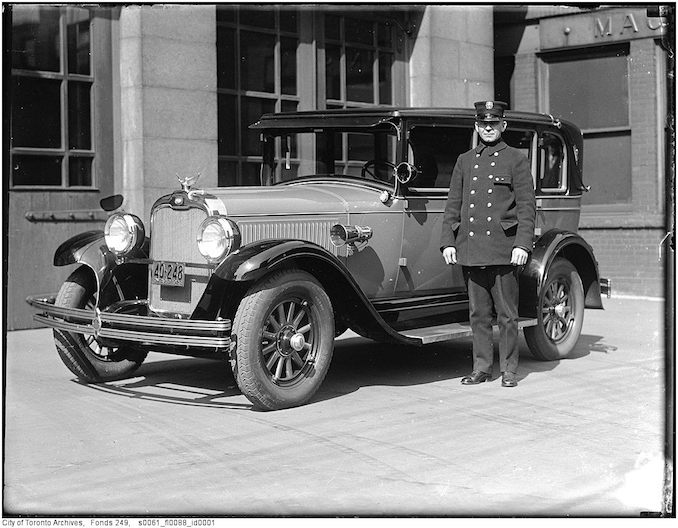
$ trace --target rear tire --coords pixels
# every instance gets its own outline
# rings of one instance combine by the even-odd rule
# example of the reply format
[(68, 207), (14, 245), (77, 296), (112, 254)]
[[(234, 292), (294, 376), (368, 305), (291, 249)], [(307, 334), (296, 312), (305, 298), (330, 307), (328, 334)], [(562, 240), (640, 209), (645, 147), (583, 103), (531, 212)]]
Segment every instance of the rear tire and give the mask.
[(235, 345), (233, 370), (239, 388), (257, 409), (275, 410), (302, 405), (310, 400), (320, 386), (327, 372), (332, 358), (334, 342), (334, 317), (331, 301), (322, 287), (312, 275), (298, 270), (287, 270), (272, 275), (250, 289), (239, 305), (233, 322), (232, 339)]
[(558, 257), (553, 262), (548, 270), (546, 279), (539, 295), (539, 303), (537, 317), (539, 323), (535, 326), (525, 328), (524, 332), (525, 338), (531, 353), (535, 358), (546, 361), (558, 360), (567, 357), (575, 347), (582, 330), (584, 313), (584, 293), (581, 279), (575, 267), (566, 258)]
[[(92, 337), (60, 330), (53, 330), (57, 353), (67, 368), (81, 380), (88, 383), (103, 382), (127, 378), (140, 367), (146, 356), (145, 352), (126, 347), (115, 348), (102, 346)], [(82, 267), (73, 272), (66, 280), (62, 286), (56, 298), (55, 305), (64, 307), (77, 308), (94, 308), (96, 284), (91, 271)]]

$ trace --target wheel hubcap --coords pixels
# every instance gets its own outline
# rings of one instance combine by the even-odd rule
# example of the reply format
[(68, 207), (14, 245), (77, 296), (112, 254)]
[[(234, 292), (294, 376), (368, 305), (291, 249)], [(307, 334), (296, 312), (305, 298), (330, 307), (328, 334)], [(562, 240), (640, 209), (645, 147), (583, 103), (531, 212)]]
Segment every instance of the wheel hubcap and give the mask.
[(574, 322), (574, 318), (569, 289), (569, 285), (565, 281), (556, 280), (549, 285), (545, 293), (542, 309), (542, 317), (545, 333), (551, 340), (557, 343), (566, 338)]
[(314, 322), (307, 302), (295, 299), (291, 299), (278, 304), (271, 312), (267, 318), (262, 333), (262, 354), (264, 362), (273, 382), (277, 384), (282, 384), (290, 382), (301, 376), (307, 367), (313, 362), (314, 354), (314, 336), (313, 332)]

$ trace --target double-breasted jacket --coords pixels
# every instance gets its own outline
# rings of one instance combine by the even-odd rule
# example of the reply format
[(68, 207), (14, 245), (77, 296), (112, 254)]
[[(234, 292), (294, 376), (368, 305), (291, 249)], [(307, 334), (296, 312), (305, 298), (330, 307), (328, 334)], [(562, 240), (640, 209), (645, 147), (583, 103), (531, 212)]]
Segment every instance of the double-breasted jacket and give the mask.
[(459, 156), (453, 171), (442, 227), (441, 250), (452, 245), (457, 249), (457, 260), (459, 264), (469, 266), (509, 265), (513, 247), (520, 247), (530, 252), (532, 248), (536, 211), (534, 187), (527, 158), (518, 150), (501, 141), (489, 146), (481, 143), (475, 148)]

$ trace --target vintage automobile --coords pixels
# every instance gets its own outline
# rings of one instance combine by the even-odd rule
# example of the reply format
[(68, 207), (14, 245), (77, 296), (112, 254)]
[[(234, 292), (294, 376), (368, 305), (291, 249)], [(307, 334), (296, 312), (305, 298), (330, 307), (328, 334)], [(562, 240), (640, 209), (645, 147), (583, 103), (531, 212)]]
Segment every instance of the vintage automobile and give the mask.
[[(152, 206), (148, 231), (136, 215), (112, 211), (103, 231), (88, 231), (61, 244), (54, 257), (55, 266), (78, 265), (55, 296), (32, 296), (26, 300), (37, 309), (36, 320), (54, 329), (56, 348), (66, 366), (82, 381), (95, 383), (127, 377), (141, 365), (149, 350), (228, 360), (241, 391), (258, 409), (273, 410), (304, 404), (312, 398), (329, 369), (335, 338), (348, 329), (377, 341), (418, 346), (469, 335), (468, 302), (460, 267), (444, 264), (439, 245), (441, 225), (452, 170), (458, 155), (477, 144), (473, 109), (369, 108), (359, 109), (268, 114), (252, 125), (249, 140), (261, 145), (260, 186), (204, 189), (188, 179)], [(577, 233), (582, 193), (582, 134), (574, 124), (542, 114), (507, 112), (506, 142), (524, 151), (530, 162), (537, 196), (537, 215), (533, 252), (521, 275), (520, 325), (532, 355), (547, 362), (565, 357), (573, 350), (581, 332), (585, 307), (602, 309), (602, 295), (610, 293), (610, 281), (600, 278), (592, 248)], [(114, 210), (121, 205), (110, 200), (101, 200), (105, 209)]]

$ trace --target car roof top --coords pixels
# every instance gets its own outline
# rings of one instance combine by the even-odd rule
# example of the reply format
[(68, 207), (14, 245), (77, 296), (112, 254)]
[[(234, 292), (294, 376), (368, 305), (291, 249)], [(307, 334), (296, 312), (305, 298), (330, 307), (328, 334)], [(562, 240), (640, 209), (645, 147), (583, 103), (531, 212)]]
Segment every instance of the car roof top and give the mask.
[[(471, 120), (475, 119), (475, 110), (467, 108), (441, 107), (432, 108), (409, 107), (367, 107), (363, 108), (339, 109), (275, 113), (264, 114), (259, 120), (249, 127), (255, 129), (321, 128), (349, 126), (362, 127), (369, 127), (394, 121), (400, 118), (415, 118), (443, 120), (448, 119), (463, 119)], [(505, 116), (507, 121), (518, 122), (528, 122), (534, 124), (554, 125), (557, 120), (552, 115), (538, 113), (515, 111), (506, 111)], [(574, 125), (564, 120), (560, 121), (574, 127)]]

